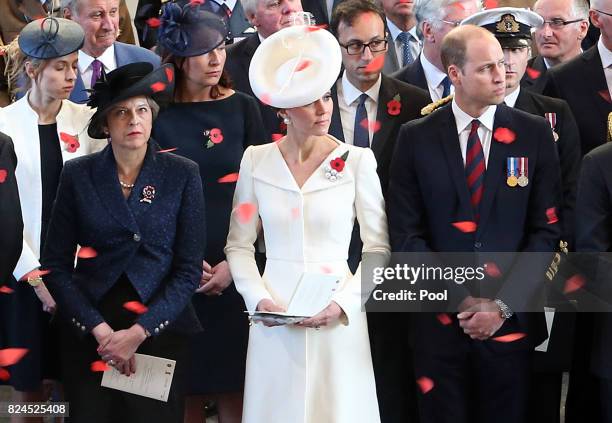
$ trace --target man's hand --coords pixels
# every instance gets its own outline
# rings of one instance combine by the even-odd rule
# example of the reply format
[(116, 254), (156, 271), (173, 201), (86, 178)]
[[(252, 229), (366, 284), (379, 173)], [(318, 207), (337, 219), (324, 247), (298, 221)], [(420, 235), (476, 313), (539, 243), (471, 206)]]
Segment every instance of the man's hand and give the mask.
[(196, 289), (196, 293), (202, 293), (206, 295), (221, 295), (224, 290), (231, 284), (232, 278), (227, 261), (223, 260), (215, 266), (211, 268), (209, 264), (204, 261), (203, 274), (201, 279), (199, 288)]
[(499, 306), (493, 300), (486, 300), (477, 303), (468, 308), (457, 315), (459, 323), (465, 334), (469, 335), (472, 339), (485, 340), (494, 335), (501, 327), (506, 319), (501, 318)]

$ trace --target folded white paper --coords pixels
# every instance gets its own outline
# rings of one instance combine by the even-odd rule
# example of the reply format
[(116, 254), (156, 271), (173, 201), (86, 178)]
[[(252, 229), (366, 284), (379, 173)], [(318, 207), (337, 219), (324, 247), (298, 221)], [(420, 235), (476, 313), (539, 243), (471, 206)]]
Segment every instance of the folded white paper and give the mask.
[(176, 361), (158, 357), (136, 353), (136, 373), (128, 377), (122, 374), (112, 367), (105, 371), (102, 379), (101, 386), (126, 392), (162, 401), (167, 403), (169, 392), (171, 387)]

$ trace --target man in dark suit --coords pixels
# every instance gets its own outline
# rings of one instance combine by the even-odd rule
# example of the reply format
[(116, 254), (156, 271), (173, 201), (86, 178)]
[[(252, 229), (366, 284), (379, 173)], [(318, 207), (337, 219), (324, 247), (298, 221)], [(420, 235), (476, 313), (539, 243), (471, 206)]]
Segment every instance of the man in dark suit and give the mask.
[[(411, 338), (415, 352), (415, 370), (417, 378), (430, 380), (419, 397), (420, 418), (424, 422), (524, 422), (526, 418), (532, 350), (547, 336), (543, 313), (524, 313), (540, 289), (539, 283), (550, 260), (549, 254), (527, 255), (521, 252), (552, 252), (558, 243), (560, 225), (551, 218), (559, 204), (560, 184), (559, 165), (550, 126), (544, 119), (501, 105), (505, 94), (504, 53), (494, 36), (482, 28), (466, 25), (449, 32), (443, 41), (442, 60), (455, 87), (453, 102), (423, 119), (407, 123), (401, 129), (391, 167), (387, 206), (393, 252), (470, 252), (472, 265), (486, 261), (488, 252), (507, 251), (507, 257), (494, 257), (502, 277), (460, 285), (451, 281), (447, 285), (449, 311), (460, 312), (439, 321), (433, 313), (417, 313), (412, 316)], [(513, 342), (496, 342), (497, 337), (517, 333), (523, 337)], [(472, 222), (471, 228), (460, 225), (458, 229), (452, 222)], [(506, 165), (527, 160), (528, 166)]]
[(546, 74), (549, 68), (567, 62), (581, 53), (581, 42), (586, 36), (589, 25), (588, 16), (588, 3), (584, 0), (538, 0), (534, 6), (534, 12), (540, 15), (545, 21), (544, 25), (535, 30), (535, 40), (538, 51), (538, 55), (529, 60), (529, 69), (522, 81), (523, 87), (542, 94), (546, 80)]
[[(380, 7), (368, 0), (346, 0), (337, 6), (334, 12), (330, 29), (337, 38), (341, 46), (344, 69), (342, 76), (332, 88), (334, 107), (329, 133), (344, 142), (372, 149), (378, 162), (378, 173), (384, 194), (387, 186), (389, 165), (400, 125), (420, 116), (420, 111), (428, 102), (427, 94), (422, 90), (381, 74), (386, 50), (385, 16)], [(398, 326), (407, 326), (405, 314), (397, 316), (390, 313), (368, 313), (368, 323), (381, 417), (383, 422), (406, 422), (416, 415), (413, 384), (405, 378), (411, 371), (411, 363), (405, 358), (409, 352), (406, 338), (396, 338)], [(361, 244), (358, 225), (355, 225), (349, 251), (349, 266), (355, 270), (361, 258)]]
[(419, 87), (429, 92), (430, 97), (432, 101), (437, 101), (452, 93), (452, 85), (446, 74), (440, 58), (440, 52), (442, 40), (446, 34), (463, 20), (482, 9), (481, 3), (474, 0), (463, 0), (458, 2), (454, 0), (419, 1), (415, 7), (415, 13), (417, 21), (417, 26), (422, 34), (423, 44), (422, 52), (415, 61), (391, 75), (399, 80)]
[(85, 39), (83, 47), (79, 51), (79, 71), (75, 85), (70, 97), (71, 101), (78, 103), (85, 103), (88, 99), (87, 89), (91, 88), (94, 81), (98, 79), (103, 71), (107, 73), (118, 67), (135, 62), (149, 62), (156, 67), (160, 65), (160, 58), (152, 52), (146, 49), (117, 41), (120, 13), (120, 5), (119, 0), (105, 0), (101, 2), (93, 0), (62, 0), (63, 16), (80, 24), (85, 33)]
[(416, 18), (414, 13), (415, 1), (411, 0), (381, 0), (381, 4), (386, 17), (386, 23), (389, 33), (389, 41), (383, 72), (385, 75), (389, 75), (414, 62), (416, 57), (420, 54), (421, 48), (421, 42), (417, 33)]
[[(244, 11), (251, 24), (257, 29), (256, 33), (228, 48), (225, 68), (228, 72), (236, 89), (255, 97), (249, 82), (249, 68), (253, 54), (263, 40), (283, 28), (291, 25), (291, 14), (302, 11), (302, 6), (300, 0), (281, 0), (272, 7), (264, 0), (250, 0), (243, 3)], [(272, 134), (281, 134), (285, 131), (281, 127), (281, 120), (278, 116), (275, 109), (258, 101), (269, 141), (273, 138)]]

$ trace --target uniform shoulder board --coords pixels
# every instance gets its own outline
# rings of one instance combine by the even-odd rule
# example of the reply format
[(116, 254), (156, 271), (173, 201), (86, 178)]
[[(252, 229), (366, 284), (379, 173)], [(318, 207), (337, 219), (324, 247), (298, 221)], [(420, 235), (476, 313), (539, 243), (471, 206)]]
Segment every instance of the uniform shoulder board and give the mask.
[(608, 142), (612, 142), (612, 112), (610, 112), (608, 116), (608, 135), (607, 140)]
[(440, 107), (450, 102), (453, 98), (453, 94), (450, 95), (439, 100), (431, 103), (421, 109), (421, 115), (424, 116), (431, 114), (434, 111)]

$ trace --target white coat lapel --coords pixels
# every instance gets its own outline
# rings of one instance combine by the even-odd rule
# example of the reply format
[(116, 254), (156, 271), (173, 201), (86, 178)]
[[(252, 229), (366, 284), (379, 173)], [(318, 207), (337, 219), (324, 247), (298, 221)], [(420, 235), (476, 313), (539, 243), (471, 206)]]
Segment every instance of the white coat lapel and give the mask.
[(275, 144), (270, 144), (268, 148), (262, 151), (263, 155), (259, 160), (253, 161), (256, 163), (252, 174), (253, 178), (265, 183), (285, 190), (294, 191), (300, 191), (291, 174), (278, 148)]

